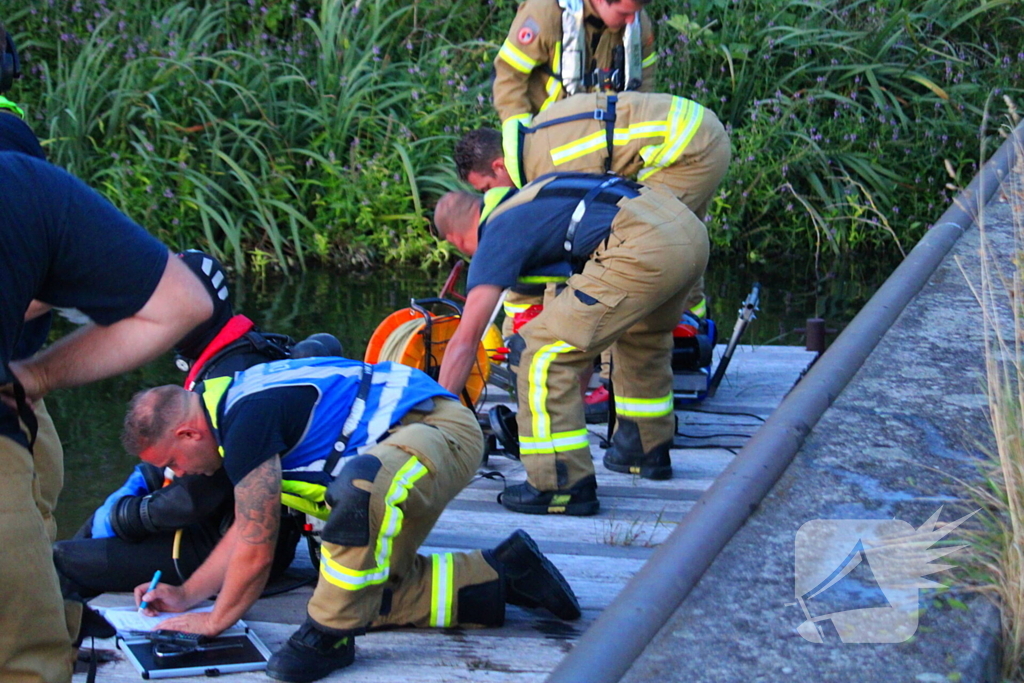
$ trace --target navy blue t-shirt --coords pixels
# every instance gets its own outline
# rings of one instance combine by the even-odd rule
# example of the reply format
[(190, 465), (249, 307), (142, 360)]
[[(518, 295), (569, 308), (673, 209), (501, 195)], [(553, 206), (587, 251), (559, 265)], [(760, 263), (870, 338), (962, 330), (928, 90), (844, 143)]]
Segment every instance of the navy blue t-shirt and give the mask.
[(16, 115), (0, 111), (0, 152), (17, 152), (45, 160), (45, 154), (36, 136), (29, 126)]
[[(100, 195), (62, 169), (23, 154), (0, 151), (0, 384), (9, 381), (6, 369), (22, 331), (24, 314), (33, 298), (55, 306), (77, 308), (101, 325), (109, 325), (135, 314), (146, 304), (161, 278), (170, 252)], [(14, 411), (0, 403), (0, 434), (23, 441)]]
[[(581, 264), (609, 234), (612, 222), (620, 209), (615, 203), (623, 197), (639, 196), (635, 184), (624, 182), (609, 187), (588, 204), (573, 241), (572, 258), (564, 247), (567, 232), (573, 213), (583, 196), (592, 188), (608, 180), (607, 176), (572, 173), (544, 175), (520, 190), (506, 196), (492, 215), (485, 220), (480, 227), (477, 251), (472, 257), (467, 280), (467, 291), (479, 285), (514, 286), (522, 275), (568, 276), (574, 272), (574, 261)], [(540, 184), (544, 186), (532, 200), (525, 200), (531, 188)]]
[(232, 483), (236, 485), (252, 471), (274, 456), (287, 454), (304, 436), (313, 410), (320, 398), (320, 394), (314, 386), (287, 386), (271, 388), (239, 399), (220, 420), (220, 443), (224, 452), (224, 466)]
[[(0, 110), (0, 152), (19, 152), (43, 160), (47, 158), (36, 136), (29, 126), (17, 116)], [(45, 342), (51, 326), (52, 314), (48, 312), (25, 324), (13, 355), (14, 360), (29, 357), (41, 348)]]

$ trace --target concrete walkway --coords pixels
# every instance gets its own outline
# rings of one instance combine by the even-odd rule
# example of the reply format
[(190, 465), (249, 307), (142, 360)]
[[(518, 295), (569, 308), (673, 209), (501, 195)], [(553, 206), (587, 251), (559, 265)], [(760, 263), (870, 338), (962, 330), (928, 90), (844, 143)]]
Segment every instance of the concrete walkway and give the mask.
[[(998, 681), (998, 612), (984, 597), (953, 591), (941, 596), (922, 590), (920, 625), (914, 638), (900, 644), (844, 644), (827, 625), (823, 645), (804, 641), (796, 629), (806, 618), (794, 595), (795, 537), (802, 524), (815, 519), (900, 519), (918, 528), (942, 505), (941, 522), (951, 521), (974, 509), (957, 479), (979, 480), (975, 459), (993, 443), (987, 416), (981, 312), (961, 269), (978, 282), (980, 230), (976, 224), (965, 233), (925, 287), (888, 332), (869, 359), (816, 426), (795, 459), (764, 502), (726, 546), (692, 592), (622, 680), (628, 683), (655, 681), (797, 681), (804, 682)], [(1020, 165), (986, 207), (985, 231), (997, 254), (1013, 255), (1013, 215), (1005, 193), (1023, 178)], [(827, 606), (812, 615), (868, 606), (878, 596), (870, 574), (854, 571), (821, 598)], [(961, 580), (963, 570), (955, 569), (929, 578)], [(684, 453), (673, 458), (685, 462)]]

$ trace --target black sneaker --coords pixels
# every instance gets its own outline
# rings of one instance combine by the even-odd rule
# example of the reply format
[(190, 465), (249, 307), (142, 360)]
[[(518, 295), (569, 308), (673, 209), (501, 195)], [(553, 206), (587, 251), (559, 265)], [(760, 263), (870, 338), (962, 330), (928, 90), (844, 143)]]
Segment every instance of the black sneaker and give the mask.
[(539, 550), (533, 539), (524, 531), (520, 529), (515, 531), (492, 551), (494, 556), (502, 566), (504, 571), (506, 598), (507, 603), (528, 607), (543, 607), (562, 620), (577, 620), (581, 614), (578, 601), (571, 587), (556, 567)]
[(308, 619), (270, 659), (265, 672), (272, 678), (290, 683), (308, 683), (321, 679), (334, 671), (351, 665), (354, 660), (354, 637), (350, 635), (346, 636), (338, 636), (317, 628), (315, 623)]
[(527, 482), (506, 487), (498, 497), (498, 502), (511, 511), (529, 514), (564, 514), (578, 516), (586, 516), (596, 514), (599, 510), (599, 502), (596, 495), (596, 479), (589, 475), (567, 490), (541, 492)]
[(607, 469), (617, 472), (638, 475), (643, 478), (655, 480), (671, 479), (672, 474), (670, 449), (674, 443), (670, 440), (656, 446), (647, 453), (643, 453), (638, 425), (630, 420), (620, 419), (611, 444), (605, 453), (603, 463)]

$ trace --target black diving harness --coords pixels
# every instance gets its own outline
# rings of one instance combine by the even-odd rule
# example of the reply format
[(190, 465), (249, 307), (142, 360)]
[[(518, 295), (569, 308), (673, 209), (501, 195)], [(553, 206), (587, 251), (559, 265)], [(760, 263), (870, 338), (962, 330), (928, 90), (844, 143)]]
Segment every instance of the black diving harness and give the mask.
[(3, 368), (5, 377), (11, 381), (16, 407), (17, 415), (28, 431), (28, 445), (29, 451), (33, 450), (37, 438), (38, 430), (38, 420), (32, 407), (28, 401), (26, 393), (23, 386), (8, 365), (4, 363)]

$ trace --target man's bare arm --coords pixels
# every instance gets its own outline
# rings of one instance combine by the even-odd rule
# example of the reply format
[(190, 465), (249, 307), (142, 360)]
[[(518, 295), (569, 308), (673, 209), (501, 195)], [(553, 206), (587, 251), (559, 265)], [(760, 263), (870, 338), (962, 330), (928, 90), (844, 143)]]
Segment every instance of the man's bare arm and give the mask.
[(446, 389), (457, 395), (461, 394), (475, 362), (478, 347), (496, 306), (504, 289), (494, 285), (478, 285), (469, 292), (459, 326), (446, 347), (439, 375), (438, 382)]
[(218, 632), (233, 625), (257, 600), (265, 587), (273, 561), (280, 524), (281, 470), (280, 457), (274, 456), (248, 474), (235, 488), (235, 520), (233, 527), (236, 533), (236, 540), (221, 590), (212, 613), (212, 625)]
[(234, 624), (257, 600), (265, 587), (273, 560), (279, 526), (281, 483), (280, 457), (275, 456), (248, 474), (235, 488), (235, 521), (228, 532), (204, 563), (181, 588), (162, 585), (150, 594), (145, 593), (146, 585), (136, 588), (137, 602), (149, 594), (156, 598), (155, 609), (166, 603), (180, 611), (219, 591), (213, 612), (181, 615), (160, 623), (161, 628), (208, 635), (217, 635)]
[(55, 389), (84, 384), (133, 369), (160, 355), (194, 328), (212, 315), (212, 302), (203, 285), (181, 260), (169, 254), (163, 275), (148, 302), (134, 315), (109, 326), (86, 325), (56, 342), (43, 352), (26, 361), (11, 363), (11, 368), (18, 377), (30, 398), (38, 398)]

